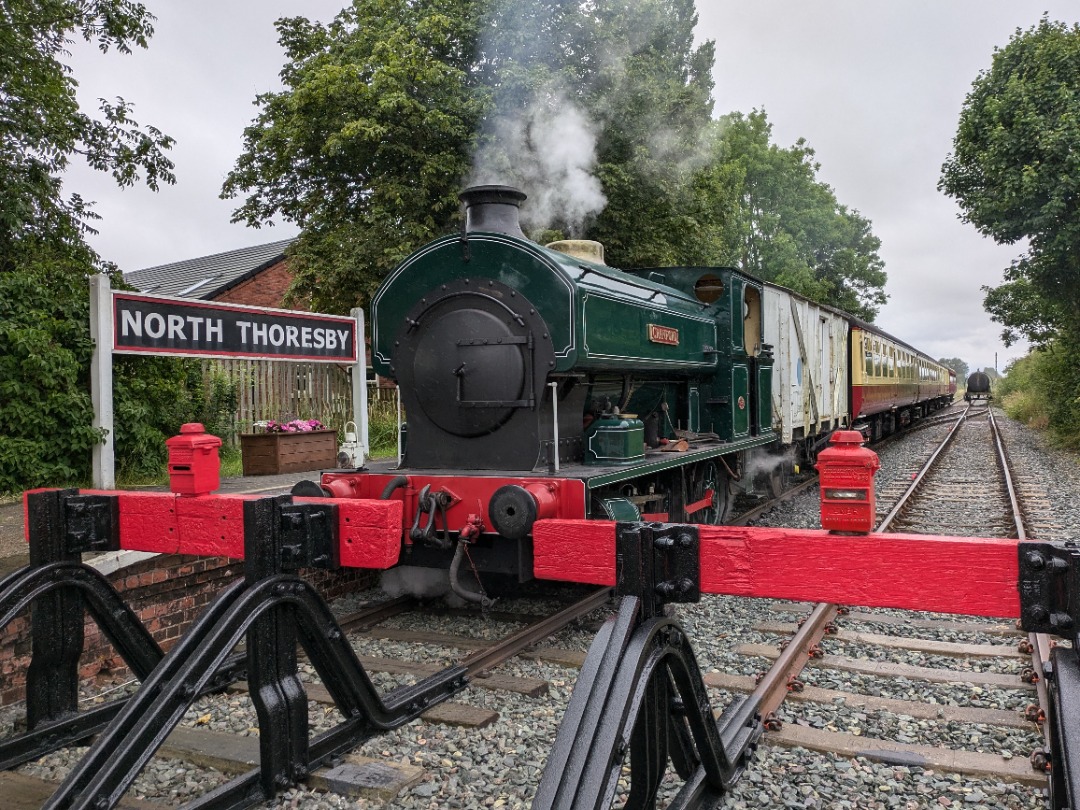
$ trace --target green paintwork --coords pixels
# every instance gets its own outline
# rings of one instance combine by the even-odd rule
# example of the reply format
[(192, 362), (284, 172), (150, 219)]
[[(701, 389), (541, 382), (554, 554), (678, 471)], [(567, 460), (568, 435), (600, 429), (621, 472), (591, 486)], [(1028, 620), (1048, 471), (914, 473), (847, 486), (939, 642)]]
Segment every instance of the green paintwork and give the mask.
[(737, 438), (743, 438), (749, 434), (750, 417), (749, 372), (745, 363), (735, 363), (732, 368), (731, 382), (732, 416), (732, 437)]
[[(685, 373), (709, 373), (715, 366), (715, 355), (708, 351), (718, 341), (712, 309), (678, 289), (610, 267), (594, 264), (542, 247), (525, 239), (499, 234), (471, 233), (466, 246), (461, 236), (443, 237), (413, 254), (389, 275), (372, 300), (372, 363), (377, 373), (392, 378), (393, 346), (399, 331), (405, 326), (407, 314), (431, 291), (450, 281), (468, 279), (481, 292), (489, 279), (508, 285), (538, 310), (549, 328), (556, 355), (556, 373), (573, 370), (634, 369), (681, 370)], [(678, 346), (649, 340), (649, 323), (678, 332)]]
[(605, 516), (609, 520), (627, 522), (639, 522), (641, 518), (640, 512), (634, 503), (624, 498), (607, 498), (599, 501), (599, 505)]
[(640, 419), (614, 418), (597, 418), (585, 430), (585, 464), (607, 466), (638, 463), (644, 459), (644, 424)]
[[(498, 299), (509, 306), (534, 308), (547, 326), (556, 360), (548, 375), (573, 375), (590, 389), (577, 400), (591, 415), (609, 411), (596, 403), (623, 404), (622, 410), (643, 417), (658, 411), (660, 436), (672, 438), (675, 427), (718, 434), (720, 443), (705, 451), (644, 455), (642, 421), (602, 436), (596, 432), (608, 419), (601, 417), (583, 432), (560, 414), (563, 440), (579, 440), (589, 464), (610, 468), (589, 480), (590, 488), (628, 480), (708, 458), (735, 453), (775, 441), (771, 428), (771, 355), (759, 353), (764, 332), (745, 337), (744, 300), (762, 300), (762, 282), (733, 268), (671, 267), (628, 272), (584, 261), (510, 235), (472, 232), (466, 240), (456, 235), (436, 240), (412, 255), (389, 275), (374, 297), (372, 307), (372, 364), (377, 373), (394, 379), (394, 343), (408, 316), (423, 309), (425, 298), (448, 284), (465, 287), (464, 295), (482, 294), (491, 281), (510, 290)], [(703, 285), (710, 291), (705, 301), (697, 299)], [(632, 392), (628, 403), (621, 402), (627, 390)]]
[[(582, 366), (613, 369), (618, 367), (680, 369), (711, 369), (715, 364), (714, 355), (704, 353), (704, 348), (714, 346), (716, 339), (715, 320), (700, 315), (701, 305), (696, 303), (692, 313), (670, 309), (650, 301), (640, 301), (637, 296), (620, 295), (609, 289), (598, 289), (589, 281), (598, 281), (599, 277), (591, 275), (582, 280), (583, 322)], [(650, 327), (664, 329), (678, 345), (671, 345), (650, 339)]]

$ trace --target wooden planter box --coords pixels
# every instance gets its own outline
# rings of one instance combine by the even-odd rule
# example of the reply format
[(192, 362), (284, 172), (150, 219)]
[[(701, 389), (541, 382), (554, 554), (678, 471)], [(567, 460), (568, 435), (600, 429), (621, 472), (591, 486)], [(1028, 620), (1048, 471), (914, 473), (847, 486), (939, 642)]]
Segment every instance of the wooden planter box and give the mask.
[(326, 429), (305, 432), (240, 434), (243, 470), (244, 475), (264, 475), (333, 468), (337, 462), (337, 430)]

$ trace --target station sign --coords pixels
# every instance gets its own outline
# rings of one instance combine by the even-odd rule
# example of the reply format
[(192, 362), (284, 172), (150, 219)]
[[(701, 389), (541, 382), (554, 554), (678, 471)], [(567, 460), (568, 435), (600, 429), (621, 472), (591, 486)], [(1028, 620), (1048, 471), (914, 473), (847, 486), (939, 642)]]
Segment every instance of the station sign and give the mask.
[(140, 295), (116, 291), (113, 295), (113, 352), (123, 354), (145, 354), (201, 357), (205, 356), (319, 362), (356, 363), (358, 358), (357, 323), (355, 318), (297, 311), (204, 302), (187, 299)]

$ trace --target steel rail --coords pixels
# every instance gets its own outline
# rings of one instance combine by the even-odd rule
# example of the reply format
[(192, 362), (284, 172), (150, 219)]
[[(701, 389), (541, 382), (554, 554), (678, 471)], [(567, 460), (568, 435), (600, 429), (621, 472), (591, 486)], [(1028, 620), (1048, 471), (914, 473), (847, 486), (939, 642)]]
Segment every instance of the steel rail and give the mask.
[(952, 442), (967, 418), (971, 408), (970, 404), (957, 419), (953, 427), (918, 472), (910, 485), (890, 511), (882, 520), (873, 533), (881, 533), (885, 532), (921, 486), (923, 480), (943, 452)]
[[(1041, 633), (1029, 633), (1028, 639), (1032, 664), (1031, 668), (1037, 693), (1039, 709), (1035, 716), (1044, 739), (1045, 752), (1050, 752), (1052, 744), (1050, 724), (1046, 720), (1049, 703), (1049, 697), (1043, 674), (1043, 665), (1050, 660), (1050, 652), (1053, 646), (1048, 635)], [(998, 426), (992, 408), (987, 405), (988, 419), (995, 446), (996, 455), (1010, 503), (1017, 539), (1021, 541), (1027, 540), (1027, 534), (1022, 511), (1013, 481), (1007, 452)], [(1049, 758), (1036, 750), (1031, 757), (1033, 769), (1049, 771)]]
[(603, 587), (552, 615), (540, 618), (520, 631), (504, 638), (490, 646), (472, 653), (461, 661), (460, 665), (465, 667), (467, 676), (474, 677), (513, 657), (531, 645), (549, 636), (576, 619), (609, 602), (614, 591), (608, 587)]
[(759, 700), (760, 712), (767, 730), (777, 730), (779, 726), (774, 716), (775, 711), (784, 701), (788, 692), (800, 688), (797, 678), (812, 656), (812, 651), (827, 632), (839, 609), (838, 605), (829, 603), (818, 603), (783, 649), (777, 659), (761, 678), (749, 700)]
[(784, 491), (780, 496), (773, 498), (738, 515), (725, 522), (729, 526), (746, 526), (750, 521), (760, 516), (774, 507), (779, 503), (787, 500), (802, 492), (818, 482), (818, 477), (815, 475), (789, 489)]
[(339, 626), (346, 631), (360, 631), (369, 629), (387, 619), (400, 614), (415, 607), (419, 603), (416, 598), (408, 595), (404, 595), (399, 597), (367, 606), (344, 616), (339, 621)]
[(1008, 495), (1016, 532), (1016, 539), (1023, 541), (1027, 539), (1027, 535), (1023, 518), (1023, 514), (1013, 482), (1007, 455), (996, 420), (991, 409), (988, 408), (990, 426), (995, 446), (997, 458)]
[[(808, 479), (785, 491), (777, 497), (768, 500), (730, 519), (725, 521), (724, 525), (733, 526), (745, 526), (752, 520), (767, 512), (778, 504), (790, 499), (818, 482), (818, 476), (814, 473)], [(906, 437), (921, 429), (948, 422), (957, 418), (956, 414), (946, 414), (922, 419), (875, 442), (873, 446), (878, 448), (887, 446), (893, 442)], [(965, 408), (971, 409), (970, 402)]]

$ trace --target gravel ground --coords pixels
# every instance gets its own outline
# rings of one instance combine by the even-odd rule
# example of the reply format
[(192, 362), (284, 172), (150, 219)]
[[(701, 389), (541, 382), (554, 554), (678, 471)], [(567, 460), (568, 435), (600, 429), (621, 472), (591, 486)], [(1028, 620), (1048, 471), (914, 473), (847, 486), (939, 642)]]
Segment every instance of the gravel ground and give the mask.
[[(576, 670), (534, 660), (518, 659), (499, 667), (499, 674), (545, 678), (552, 684), (548, 696), (532, 698), (470, 687), (455, 700), (499, 711), (499, 721), (480, 731), (416, 721), (366, 743), (358, 753), (388, 762), (423, 767), (424, 781), (387, 802), (290, 789), (266, 807), (311, 809), (384, 807), (388, 810), (528, 808), (576, 679)], [(756, 752), (745, 774), (721, 806), (733, 810), (768, 807), (848, 809), (861, 808), (965, 808), (971, 810), (1046, 807), (1042, 791), (1030, 787), (792, 749), (764, 746)], [(1002, 758), (1023, 757), (1040, 741), (1036, 735), (1015, 729), (967, 725), (852, 709), (839, 700), (831, 704), (794, 703), (782, 709), (784, 721), (878, 738), (998, 753)], [(708, 596), (698, 605), (680, 607), (679, 614), (692, 638), (702, 670), (751, 674), (763, 669), (767, 662), (734, 654), (735, 645), (748, 642), (777, 643), (777, 636), (751, 630), (756, 622), (793, 620), (770, 609), (771, 601)], [(945, 705), (1019, 709), (1032, 700), (1028, 690), (881, 679), (811, 668), (804, 675), (804, 682), (828, 688)], [(1038, 437), (1002, 418), (1011, 458), (1019, 473), (1053, 493), (1053, 508), (1063, 535), (1075, 529), (1080, 505), (1078, 458), (1047, 451)], [(249, 735), (258, 733), (248, 697), (204, 698), (185, 715), (184, 723)], [(824, 644), (828, 654), (976, 671), (1002, 662), (973, 661), (841, 642), (830, 637)], [(507, 625), (444, 616), (435, 618), (400, 617), (396, 625), (486, 638), (507, 633)], [(449, 657), (445, 648), (357, 637), (355, 644), (362, 654), (443, 662)], [(882, 449), (879, 493), (887, 480), (909, 478), (925, 440), (900, 441)], [(175, 783), (217, 784), (213, 772), (187, 771), (179, 763), (154, 761), (140, 778), (140, 784), (160, 785), (166, 795)], [(816, 528), (818, 511), (816, 491), (780, 505), (758, 524)], [(908, 630), (912, 636), (970, 643), (1007, 643), (1002, 637), (983, 634), (973, 631)], [(588, 623), (561, 632), (549, 645), (586, 650), (593, 634)], [(58, 752), (24, 768), (29, 773), (61, 772), (78, 752)], [(544, 606), (527, 597), (501, 600), (497, 609), (542, 612)], [(312, 728), (321, 729), (336, 721), (336, 711), (312, 705)], [(376, 674), (372, 678), (380, 689), (389, 689), (410, 679)], [(872, 622), (851, 623), (852, 629), (889, 633), (897, 628)], [(959, 617), (882, 610), (871, 613), (963, 620)], [(0, 734), (9, 731), (13, 711), (0, 712)], [(713, 707), (722, 706), (732, 696), (714, 691)], [(335, 607), (347, 613), (363, 595)], [(305, 667), (305, 676), (315, 682), (317, 675)], [(1044, 539), (1077, 539), (1044, 535)]]

